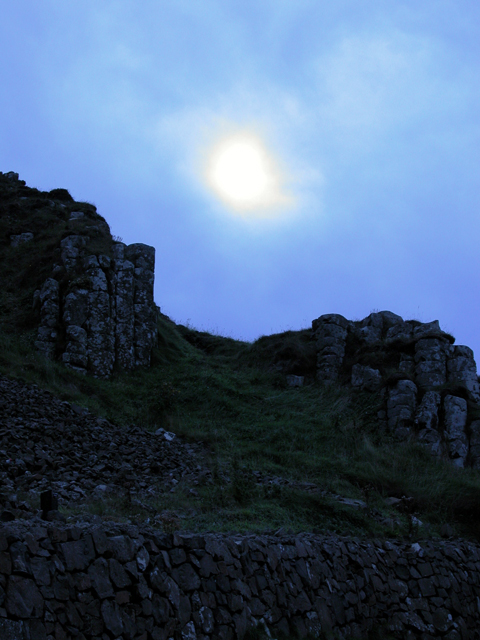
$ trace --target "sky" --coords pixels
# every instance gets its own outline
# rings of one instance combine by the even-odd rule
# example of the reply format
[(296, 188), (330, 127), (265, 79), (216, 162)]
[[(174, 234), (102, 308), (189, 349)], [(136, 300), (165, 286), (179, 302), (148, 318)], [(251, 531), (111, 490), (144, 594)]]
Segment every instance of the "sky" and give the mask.
[[(3, 5), (0, 26), (0, 172), (17, 171), (28, 186), (44, 190), (67, 188), (75, 200), (93, 202), (112, 229), (126, 244), (143, 242), (156, 248), (155, 300), (165, 315), (195, 328), (245, 340), (282, 331), (307, 328), (321, 314), (338, 313), (357, 321), (373, 311), (390, 310), (407, 319), (436, 320), (461, 343), (471, 347), (480, 361), (480, 210), (480, 3), (475, 0), (119, 0), (17, 0)], [(243, 161), (233, 151), (244, 145)]]

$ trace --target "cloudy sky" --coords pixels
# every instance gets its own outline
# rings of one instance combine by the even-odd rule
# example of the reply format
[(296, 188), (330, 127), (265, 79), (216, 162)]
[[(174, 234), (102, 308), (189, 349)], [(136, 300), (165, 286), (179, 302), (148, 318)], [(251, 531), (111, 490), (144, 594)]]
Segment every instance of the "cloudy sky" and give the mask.
[(0, 26), (0, 171), (17, 171), (27, 184), (41, 189), (67, 188), (76, 200), (91, 201), (125, 243), (142, 242), (156, 246), (156, 303), (175, 321), (246, 340), (284, 330), (304, 328), (323, 313), (339, 313), (350, 319), (361, 319), (374, 310), (387, 310), (426, 322), (436, 319), (480, 357), (480, 72), (480, 3), (475, 0), (141, 0), (41, 0), (17, 0), (3, 5)]

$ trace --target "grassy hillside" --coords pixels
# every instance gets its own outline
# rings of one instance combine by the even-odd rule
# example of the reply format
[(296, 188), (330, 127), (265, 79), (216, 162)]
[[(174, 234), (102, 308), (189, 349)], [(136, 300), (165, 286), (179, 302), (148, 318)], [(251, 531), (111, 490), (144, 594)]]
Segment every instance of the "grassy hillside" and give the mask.
[[(159, 343), (151, 369), (118, 375), (108, 382), (77, 375), (61, 365), (43, 360), (33, 349), (33, 331), (14, 335), (1, 332), (0, 372), (39, 384), (63, 399), (79, 404), (121, 425), (136, 423), (152, 431), (161, 427), (188, 440), (200, 440), (209, 445), (214, 482), (193, 488), (180, 481), (174, 492), (165, 494), (161, 504), (146, 504), (157, 510), (170, 510), (180, 528), (210, 530), (272, 530), (282, 527), (288, 530), (330, 531), (353, 535), (438, 537), (444, 524), (449, 523), (453, 534), (479, 537), (480, 513), (480, 473), (455, 469), (449, 464), (432, 459), (419, 445), (400, 445), (378, 430), (375, 419), (378, 398), (340, 388), (322, 388), (311, 378), (303, 388), (288, 388), (285, 374), (279, 370), (279, 353), (286, 354), (283, 363), (311, 357), (312, 351), (308, 331), (290, 332), (262, 338), (251, 344), (182, 327), (161, 316), (158, 323)], [(93, 512), (111, 516), (131, 516), (122, 504), (92, 503), (89, 507)], [(411, 498), (403, 503), (403, 513), (389, 505), (387, 498)], [(148, 510), (137, 509), (134, 515), (141, 519), (148, 516)], [(417, 527), (415, 517), (424, 524)]]
[[(132, 513), (131, 508), (114, 502), (90, 503), (87, 508), (104, 516), (147, 518), (151, 510), (172, 512), (172, 527), (208, 530), (272, 530), (278, 528), (375, 536), (438, 536), (441, 532), (480, 538), (480, 472), (460, 469), (431, 458), (421, 447), (411, 444), (399, 445), (378, 429), (376, 418), (380, 397), (353, 391), (345, 386), (322, 388), (315, 380), (316, 354), (310, 330), (290, 331), (247, 343), (177, 325), (159, 313), (158, 342), (151, 369), (117, 374), (109, 382), (81, 376), (57, 363), (44, 360), (34, 349), (37, 322), (32, 307), (33, 293), (51, 273), (60, 240), (73, 231), (87, 236), (92, 253), (109, 253), (112, 240), (107, 224), (91, 204), (75, 202), (64, 189), (46, 193), (0, 180), (0, 373), (38, 384), (61, 398), (82, 405), (120, 425), (137, 424), (153, 431), (161, 427), (188, 440), (202, 440), (210, 449), (213, 481), (191, 487), (181, 480), (173, 492), (167, 491), (160, 504), (148, 504)], [(33, 231), (36, 240), (21, 251), (10, 246), (10, 235)], [(382, 354), (354, 352), (355, 361), (376, 365), (388, 372), (390, 363), (378, 361)], [(286, 373), (306, 375), (304, 388), (289, 388), (286, 383)], [(70, 222), (71, 211), (84, 211), (85, 220)], [(393, 499), (409, 498), (392, 507)]]

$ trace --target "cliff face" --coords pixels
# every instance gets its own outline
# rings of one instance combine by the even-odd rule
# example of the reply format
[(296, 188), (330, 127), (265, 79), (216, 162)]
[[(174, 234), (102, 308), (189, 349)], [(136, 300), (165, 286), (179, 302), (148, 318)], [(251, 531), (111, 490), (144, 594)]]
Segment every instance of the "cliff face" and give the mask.
[[(139, 366), (150, 366), (152, 348), (155, 344), (157, 312), (153, 297), (155, 248), (142, 244), (127, 245), (113, 240), (108, 224), (97, 212), (93, 204), (76, 202), (64, 188), (42, 193), (25, 185), (14, 172), (0, 175), (2, 203), (2, 221), (8, 240), (9, 264), (16, 265), (19, 273), (23, 271), (26, 288), (34, 278), (38, 286), (33, 294), (33, 308), (38, 330), (35, 346), (48, 358), (61, 360), (66, 366), (82, 373), (89, 373), (96, 377), (108, 378), (115, 368), (129, 370)], [(12, 290), (12, 306), (18, 303)], [(42, 275), (34, 273), (36, 267)]]
[(383, 405), (378, 414), (379, 426), (400, 441), (415, 439), (426, 447), (435, 456), (450, 460), (458, 467), (472, 466), (480, 469), (480, 389), (473, 352), (467, 346), (453, 346), (454, 338), (441, 330), (438, 321), (423, 323), (416, 321), (404, 321), (400, 316), (388, 311), (371, 314), (361, 321), (352, 322), (337, 314), (326, 314), (313, 321), (312, 330), (317, 352), (317, 379), (324, 384), (348, 384), (357, 389), (378, 394)]
[(85, 236), (69, 235), (61, 241), (60, 261), (54, 266), (53, 274), (62, 274), (61, 283), (54, 277), (47, 278), (41, 288), (34, 293), (34, 304), (41, 314), (36, 347), (48, 357), (53, 358), (58, 355), (66, 366), (81, 372), (88, 372), (98, 377), (109, 377), (115, 365), (124, 370), (128, 370), (138, 366), (149, 366), (151, 353), (156, 337), (156, 315), (153, 294), (155, 249), (147, 245), (115, 243), (112, 248), (113, 256), (89, 254)]

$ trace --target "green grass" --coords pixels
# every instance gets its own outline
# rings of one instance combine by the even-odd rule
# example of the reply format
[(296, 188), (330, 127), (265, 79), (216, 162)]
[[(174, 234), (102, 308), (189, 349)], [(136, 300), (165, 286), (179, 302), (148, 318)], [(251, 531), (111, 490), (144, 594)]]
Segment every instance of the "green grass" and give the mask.
[[(408, 518), (385, 506), (384, 497), (413, 496), (416, 516), (429, 527), (417, 535), (437, 536), (443, 523), (452, 523), (458, 535), (478, 537), (480, 506), (480, 474), (472, 470), (457, 470), (449, 464), (432, 459), (418, 444), (399, 445), (378, 429), (375, 417), (379, 399), (371, 394), (352, 393), (338, 387), (321, 387), (313, 382), (299, 389), (286, 386), (284, 374), (271, 367), (268, 359), (258, 359), (259, 346), (177, 326), (162, 315), (158, 322), (160, 341), (151, 369), (115, 375), (109, 382), (78, 375), (58, 364), (47, 361), (33, 351), (34, 331), (16, 335), (0, 333), (0, 372), (37, 383), (63, 399), (80, 404), (120, 425), (136, 423), (152, 431), (160, 427), (171, 430), (190, 441), (201, 440), (210, 447), (214, 482), (197, 488), (198, 496), (192, 497), (189, 486), (180, 483), (175, 492), (147, 504), (157, 515), (169, 510), (178, 513), (178, 528), (217, 531), (255, 531), (276, 530), (330, 532), (362, 536), (405, 536), (410, 532)], [(368, 508), (362, 511), (339, 503), (329, 495), (312, 494), (299, 487), (257, 483), (253, 472), (286, 479), (294, 483), (310, 482), (325, 490), (349, 498), (367, 500)], [(151, 513), (130, 505), (97, 502), (83, 508), (103, 516), (151, 518)], [(379, 523), (372, 513), (395, 520), (389, 525)], [(292, 343), (292, 332), (287, 332), (286, 341)]]
[[(175, 324), (160, 313), (158, 323), (158, 347), (154, 351), (151, 369), (115, 374), (111, 380), (94, 380), (41, 357), (33, 349), (38, 321), (32, 309), (33, 292), (50, 276), (61, 239), (72, 232), (89, 236), (89, 251), (110, 255), (112, 240), (108, 227), (90, 203), (69, 202), (67, 198), (51, 203), (52, 195), (20, 187), (15, 195), (0, 187), (0, 373), (38, 384), (63, 399), (80, 405), (120, 425), (137, 424), (153, 431), (161, 426), (191, 441), (200, 440), (210, 447), (214, 482), (196, 488), (198, 496), (192, 496), (189, 486), (180, 483), (175, 492), (161, 497), (146, 510), (113, 501), (93, 502), (82, 507), (103, 517), (148, 518), (152, 513), (177, 512), (179, 528), (203, 530), (273, 530), (281, 527), (293, 531), (329, 531), (348, 534), (402, 536), (412, 532), (408, 518), (385, 507), (385, 497), (413, 496), (417, 517), (427, 525), (418, 535), (437, 536), (442, 523), (450, 523), (458, 535), (480, 537), (480, 472), (456, 469), (447, 463), (434, 460), (419, 445), (395, 443), (379, 429), (376, 415), (381, 399), (375, 395), (356, 393), (342, 386), (322, 387), (315, 381), (316, 351), (310, 330), (288, 331), (248, 343)], [(400, 355), (380, 342), (374, 349), (357, 344), (352, 334), (347, 345), (346, 370), (357, 362), (380, 369), (384, 376), (395, 376)], [(35, 233), (35, 242), (13, 249), (9, 236), (27, 231)], [(367, 510), (357, 510), (332, 499), (333, 494), (367, 501)], [(257, 472), (298, 484), (257, 484)], [(286, 374), (305, 375), (305, 387), (288, 388)], [(329, 494), (311, 494), (297, 485), (306, 482), (313, 483)], [(84, 210), (85, 218), (69, 221), (71, 211)], [(30, 195), (21, 207), (15, 198)], [(390, 520), (388, 525), (379, 523), (381, 516)], [(99, 231), (91, 231), (91, 224), (99, 224)]]

